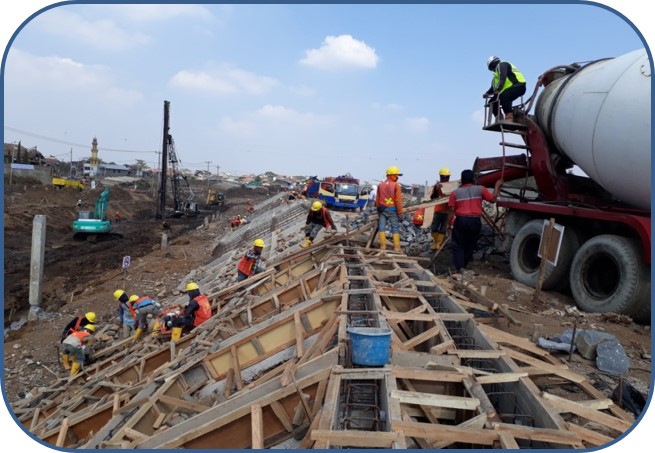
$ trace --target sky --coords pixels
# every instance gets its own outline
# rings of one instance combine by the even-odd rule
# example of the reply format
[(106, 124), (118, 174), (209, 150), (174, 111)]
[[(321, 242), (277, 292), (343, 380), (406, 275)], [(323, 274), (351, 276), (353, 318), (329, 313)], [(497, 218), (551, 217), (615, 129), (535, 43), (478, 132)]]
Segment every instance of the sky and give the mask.
[[(331, 176), (348, 172), (370, 183), (383, 178), (387, 166), (399, 166), (403, 183), (434, 183), (440, 167), (448, 166), (455, 175), (472, 166), (476, 157), (500, 156), (499, 135), (483, 131), (483, 94), (492, 78), (484, 62), (493, 54), (514, 63), (527, 78), (530, 93), (539, 75), (552, 66), (616, 56), (644, 47), (640, 32), (650, 44), (655, 40), (654, 27), (643, 0), (604, 0), (600, 3), (535, 4), (331, 5), (157, 5), (75, 4), (49, 9), (27, 20), (52, 0), (0, 1), (0, 34), (3, 45), (3, 142), (18, 142), (64, 160), (89, 157), (92, 138), (98, 139), (102, 160), (126, 165), (141, 159), (156, 169), (162, 138), (164, 100), (170, 101), (170, 130), (183, 168), (244, 174), (271, 171), (281, 174)], [(5, 410), (0, 410), (0, 420), (9, 446), (27, 451), (52, 451), (28, 438)], [(652, 407), (635, 430), (608, 451), (639, 451), (649, 436), (654, 417)]]
[(347, 173), (370, 182), (384, 178), (386, 167), (395, 165), (404, 173), (401, 182), (422, 184), (435, 181), (440, 167), (449, 167), (454, 175), (473, 165), (475, 158), (502, 155), (497, 133), (483, 131), (483, 93), (489, 86), (492, 74), (486, 68), (486, 59), (493, 54), (514, 63), (526, 77), (530, 94), (539, 75), (552, 66), (616, 56), (645, 47), (636, 31), (619, 16), (599, 6), (587, 4), (537, 5), (522, 4), (332, 5), (158, 5), (74, 4), (51, 8), (32, 18), (15, 36), (4, 62), (4, 142), (17, 142), (66, 161), (90, 157), (91, 140), (97, 136), (102, 161), (129, 165), (140, 159), (157, 169), (162, 148), (164, 100), (170, 101), (170, 130), (182, 168), (239, 174), (273, 172), (286, 175), (334, 176)]

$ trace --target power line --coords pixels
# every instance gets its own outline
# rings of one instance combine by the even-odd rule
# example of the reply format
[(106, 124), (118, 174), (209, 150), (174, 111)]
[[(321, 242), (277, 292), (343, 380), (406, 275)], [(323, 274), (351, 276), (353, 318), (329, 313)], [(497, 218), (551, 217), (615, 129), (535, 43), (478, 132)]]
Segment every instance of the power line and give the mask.
[[(71, 146), (85, 148), (89, 148), (89, 144), (81, 144), (67, 141), (34, 133), (26, 131), (16, 128), (4, 125), (4, 129), (16, 132), (29, 136), (56, 143), (63, 144)], [(102, 151), (118, 152), (129, 153), (157, 153), (158, 151), (147, 150), (143, 151), (118, 149), (102, 147), (97, 148)]]

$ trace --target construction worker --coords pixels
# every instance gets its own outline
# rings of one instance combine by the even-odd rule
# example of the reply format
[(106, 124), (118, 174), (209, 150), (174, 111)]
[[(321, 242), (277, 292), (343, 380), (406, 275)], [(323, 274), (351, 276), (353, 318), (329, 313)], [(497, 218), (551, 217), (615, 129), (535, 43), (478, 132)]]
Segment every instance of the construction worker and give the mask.
[(241, 281), (256, 273), (261, 272), (262, 268), (259, 261), (266, 262), (266, 259), (262, 256), (262, 252), (265, 245), (264, 241), (261, 239), (256, 239), (253, 244), (253, 248), (248, 250), (241, 259), (238, 264), (237, 273), (237, 281)]
[(321, 202), (317, 200), (312, 203), (307, 216), (305, 228), (305, 242), (300, 246), (307, 249), (312, 243), (322, 228), (331, 228), (331, 231), (335, 232), (337, 228), (333, 220), (329, 211)]
[(152, 315), (152, 317), (156, 319), (161, 310), (161, 304), (158, 302), (147, 296), (140, 297), (136, 295), (131, 295), (128, 301), (133, 314), (133, 317), (136, 321), (136, 330), (133, 337), (132, 343), (134, 343), (142, 336), (143, 332), (148, 330), (148, 315)]
[(236, 215), (232, 220), (231, 222), (231, 226), (232, 230), (233, 230), (240, 226), (241, 222), (241, 218), (240, 215)]
[(178, 317), (173, 320), (173, 327), (171, 333), (171, 341), (177, 341), (181, 337), (184, 327), (192, 329), (200, 325), (211, 317), (211, 304), (205, 294), (201, 294), (197, 283), (190, 282), (186, 285), (185, 290), (189, 297), (189, 301), (185, 306), (183, 316)]
[(119, 212), (117, 210), (114, 215), (114, 219), (116, 223), (119, 223), (121, 220), (121, 216)]
[(127, 304), (119, 303), (119, 321), (122, 327), (122, 339), (126, 339), (130, 337), (135, 329), (136, 321), (131, 305), (132, 299), (137, 296), (132, 296)]
[(420, 208), (415, 211), (413, 216), (412, 219), (412, 224), (414, 225), (415, 229), (419, 230), (422, 228), (424, 220), (425, 212), (425, 208)]
[[(113, 297), (120, 303), (119, 311), (122, 323), (122, 339), (128, 338), (131, 333), (136, 322), (136, 317), (130, 299), (123, 289), (118, 289), (113, 292)], [(127, 320), (127, 326), (125, 325)]]
[[(89, 325), (94, 325), (96, 318), (96, 314), (93, 312), (87, 312), (84, 316), (80, 316), (72, 319), (65, 327), (62, 333), (61, 338), (61, 344), (71, 334), (80, 330)], [(65, 369), (70, 369), (69, 356), (64, 350), (61, 354), (62, 363)]]
[(402, 217), (403, 211), (401, 187), (398, 181), (399, 176), (403, 176), (398, 167), (392, 166), (386, 170), (387, 179), (378, 185), (377, 191), (375, 205), (379, 214), (378, 228), (380, 245), (380, 249), (386, 249), (386, 228), (389, 222), (394, 244), (394, 251), (401, 251), (399, 222)]
[[(87, 324), (80, 329), (69, 334), (62, 342), (63, 348), (63, 352), (62, 356), (66, 358), (64, 362), (64, 369), (70, 369), (70, 376), (73, 377), (78, 373), (85, 360), (86, 346), (91, 342), (91, 335), (95, 332), (96, 328), (94, 324)], [(69, 357), (72, 362), (71, 364), (68, 363)]]
[(472, 259), (474, 250), (478, 240), (481, 227), (482, 204), (483, 200), (494, 203), (503, 183), (503, 179), (496, 181), (493, 193), (489, 192), (486, 188), (480, 185), (474, 185), (474, 171), (465, 169), (461, 174), (461, 185), (449, 195), (447, 224), (450, 228), (452, 216), (456, 216), (452, 228), (453, 262), (456, 272), (463, 270)]
[[(445, 240), (447, 229), (448, 207), (447, 203), (436, 204), (434, 208), (434, 214), (431, 225), (431, 233), (433, 239), (432, 250), (438, 250)], [(436, 183), (433, 188), (430, 196), (430, 200), (436, 200), (444, 197), (443, 187), (443, 183), (449, 182), (451, 174), (450, 168), (444, 167), (439, 170), (439, 182)]]
[(490, 88), (483, 94), (483, 98), (491, 98), (488, 102), (492, 108), (492, 112), (497, 119), (499, 112), (499, 102), (504, 114), (504, 121), (513, 122), (513, 109), (512, 104), (514, 100), (524, 95), (526, 91), (526, 80), (522, 73), (512, 64), (502, 60), (496, 56), (490, 56), (487, 61), (488, 70), (494, 72)]

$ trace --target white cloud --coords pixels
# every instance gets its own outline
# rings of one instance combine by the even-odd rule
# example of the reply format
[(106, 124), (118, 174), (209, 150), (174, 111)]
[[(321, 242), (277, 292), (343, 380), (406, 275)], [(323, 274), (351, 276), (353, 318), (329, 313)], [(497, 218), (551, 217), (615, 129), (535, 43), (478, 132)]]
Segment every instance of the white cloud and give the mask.
[(319, 127), (328, 125), (332, 123), (331, 117), (319, 115), (309, 112), (302, 113), (286, 107), (277, 105), (266, 105), (259, 109), (255, 114), (258, 118), (270, 121), (279, 122), (284, 122), (295, 128)]
[(251, 139), (258, 136), (262, 137), (274, 135), (287, 138), (290, 133), (295, 136), (327, 129), (335, 123), (335, 119), (329, 116), (306, 112), (299, 112), (293, 109), (279, 105), (269, 105), (264, 106), (240, 119), (236, 119), (230, 116), (224, 116), (218, 121), (221, 132), (238, 136), (245, 136)]
[(413, 118), (407, 118), (404, 120), (404, 124), (407, 129), (420, 132), (426, 131), (429, 129), (430, 123), (429, 119), (425, 117), (415, 117)]
[(221, 96), (226, 95), (244, 92), (245, 93), (257, 95), (268, 92), (278, 83), (275, 79), (264, 76), (260, 76), (244, 70), (226, 65), (204, 71), (198, 71), (184, 70), (177, 73), (173, 76), (169, 82), (170, 86), (183, 89)]
[(35, 26), (39, 26), (47, 33), (99, 49), (117, 52), (128, 50), (149, 44), (153, 40), (149, 36), (141, 32), (131, 32), (118, 26), (115, 22), (106, 19), (94, 20), (87, 20), (80, 15), (61, 8), (54, 8), (43, 13), (34, 20)]
[(129, 106), (143, 100), (143, 96), (140, 92), (115, 86), (109, 75), (109, 71), (104, 66), (96, 65), (87, 65), (71, 59), (54, 56), (43, 57), (34, 55), (12, 47), (7, 58), (5, 77), (8, 95), (14, 89), (21, 92), (30, 93), (37, 99), (39, 91), (50, 93), (58, 92), (67, 94), (68, 99), (85, 97), (92, 94), (98, 102), (111, 101), (113, 105)]
[(319, 49), (312, 49), (305, 51), (305, 57), (299, 61), (302, 64), (320, 69), (327, 70), (356, 69), (369, 69), (376, 68), (379, 61), (379, 59), (374, 48), (369, 47), (365, 42), (355, 39), (350, 35), (342, 35), (338, 36), (327, 36)]
[(246, 120), (236, 120), (229, 116), (223, 116), (219, 121), (219, 129), (223, 132), (236, 136), (241, 136), (246, 137), (251, 136), (257, 132), (256, 125), (252, 121)]

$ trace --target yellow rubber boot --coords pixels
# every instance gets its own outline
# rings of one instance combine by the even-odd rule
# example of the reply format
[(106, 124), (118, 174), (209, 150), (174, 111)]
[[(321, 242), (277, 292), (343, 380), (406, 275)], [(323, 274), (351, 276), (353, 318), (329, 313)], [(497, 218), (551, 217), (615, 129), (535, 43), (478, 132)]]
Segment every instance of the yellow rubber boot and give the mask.
[(180, 339), (182, 335), (182, 327), (174, 327), (172, 330), (171, 335), (171, 339), (172, 341), (176, 341)]
[(143, 333), (143, 331), (141, 328), (137, 328), (131, 342), (132, 344), (136, 343)]
[(378, 236), (379, 238), (380, 245), (380, 249), (385, 250), (387, 247), (387, 240), (386, 235), (384, 232), (380, 232)]
[(71, 368), (70, 361), (69, 363), (70, 358), (68, 354), (62, 353), (61, 356), (62, 363), (64, 368), (64, 370), (70, 370)]
[(392, 235), (394, 246), (394, 251), (399, 252), (403, 251), (402, 250), (400, 244), (400, 235), (399, 233), (395, 233)]
[(433, 242), (431, 248), (433, 250), (435, 250), (439, 248), (439, 237), (440, 233), (436, 233), (436, 232), (431, 234), (433, 239)]
[(436, 247), (436, 249), (440, 249), (443, 244), (445, 239), (445, 234), (441, 233), (435, 233), (436, 235), (435, 241)]
[(77, 375), (80, 370), (81, 366), (81, 364), (77, 362), (77, 361), (74, 357), (73, 360), (70, 370), (70, 377), (73, 377)]
[(305, 240), (305, 242), (300, 245), (303, 248), (309, 248), (311, 246), (312, 242), (312, 240), (308, 237), (306, 237)]
[(155, 321), (151, 335), (151, 336), (156, 337), (160, 334), (161, 328), (161, 324), (159, 321)]

